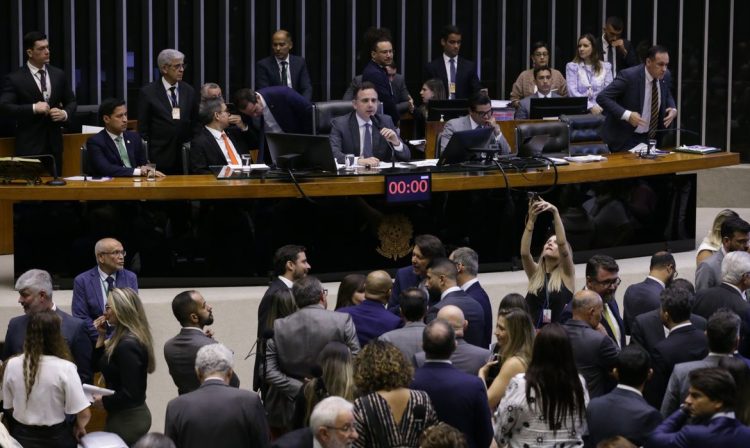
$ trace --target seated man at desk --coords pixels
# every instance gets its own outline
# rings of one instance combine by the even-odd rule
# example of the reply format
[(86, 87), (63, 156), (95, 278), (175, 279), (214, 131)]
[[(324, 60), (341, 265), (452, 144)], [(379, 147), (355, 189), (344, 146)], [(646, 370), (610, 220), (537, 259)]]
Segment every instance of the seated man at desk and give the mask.
[(440, 147), (441, 153), (445, 148), (455, 132), (471, 130), (481, 127), (493, 127), (494, 131), (495, 141), (499, 146), (503, 154), (510, 154), (510, 147), (492, 113), (491, 99), (484, 93), (480, 92), (469, 98), (469, 104), (468, 115), (463, 116), (450, 120), (446, 123), (440, 138)]
[(191, 142), (190, 155), (190, 174), (212, 174), (208, 166), (222, 166), (227, 165), (240, 166), (242, 162), (242, 155), (249, 154), (249, 143), (241, 131), (235, 127), (229, 128), (229, 113), (226, 105), (221, 98), (211, 98), (200, 103), (199, 118), (204, 127), (196, 135)]
[[(101, 102), (98, 113), (100, 119), (106, 128), (89, 138), (87, 142), (88, 173), (93, 176), (124, 177), (137, 176), (146, 176), (149, 170), (148, 165), (148, 156), (139, 133), (127, 130), (128, 117), (126, 104), (124, 100), (113, 98), (108, 98)], [(164, 177), (163, 173), (156, 171), (156, 177)]]
[(524, 98), (520, 102), (519, 107), (515, 114), (515, 120), (529, 119), (530, 115), (530, 108), (531, 98), (550, 98), (559, 97), (559, 95), (551, 90), (552, 86), (552, 72), (548, 66), (534, 67), (533, 72), (537, 90), (535, 93)]
[(373, 84), (365, 81), (358, 88), (355, 92), (355, 97), (352, 102), (354, 110), (348, 114), (333, 119), (331, 124), (330, 141), (334, 157), (339, 163), (343, 163), (345, 154), (355, 154), (355, 164), (369, 167), (378, 165), (380, 161), (391, 161), (391, 147), (393, 149), (396, 159), (402, 161), (410, 161), (410, 154), (409, 150), (400, 139), (390, 116), (377, 113), (378, 107), (378, 95)]

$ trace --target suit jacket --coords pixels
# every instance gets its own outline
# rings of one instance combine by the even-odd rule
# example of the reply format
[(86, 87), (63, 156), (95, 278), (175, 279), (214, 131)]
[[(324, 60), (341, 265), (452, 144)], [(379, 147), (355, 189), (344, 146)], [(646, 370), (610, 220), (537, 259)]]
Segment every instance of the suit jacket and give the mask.
[[(86, 332), (85, 322), (66, 313), (58, 307), (55, 312), (61, 317), (61, 332), (70, 350), (80, 378), (82, 383), (92, 383), (92, 344)], [(15, 317), (10, 320), (5, 337), (2, 355), (3, 362), (14, 355), (23, 353), (23, 348), (30, 315), (25, 315)]]
[(148, 156), (142, 142), (142, 138), (137, 132), (127, 131), (123, 133), (123, 142), (125, 146), (131, 166), (130, 168), (125, 166), (115, 142), (110, 137), (106, 130), (102, 130), (87, 140), (87, 153), (90, 175), (95, 176), (126, 177), (133, 176), (134, 169), (145, 165), (148, 161)]
[[(637, 343), (647, 351), (651, 355), (653, 355), (656, 344), (665, 339), (665, 333), (663, 324), (660, 315), (660, 310), (656, 309), (642, 314), (636, 317), (631, 328), (631, 343)], [(693, 326), (701, 331), (705, 330), (707, 324), (706, 319), (695, 314), (691, 314), (690, 319)]]
[[(471, 375), (477, 375), (480, 368), (487, 363), (490, 358), (491, 354), (489, 349), (482, 348), (468, 343), (462, 338), (456, 338), (457, 347), (450, 359), (455, 368)], [(422, 350), (414, 355), (414, 362), (417, 367), (421, 367), (425, 362), (425, 353)]]
[(345, 313), (350, 315), (355, 327), (360, 347), (364, 347), (369, 342), (385, 333), (396, 329), (402, 326), (402, 320), (387, 310), (383, 304), (374, 300), (365, 299), (360, 305), (350, 306), (339, 309), (337, 312)]
[(466, 437), (469, 447), (488, 447), (492, 441), (493, 433), (491, 417), (485, 385), (477, 376), (465, 373), (446, 363), (428, 361), (416, 370), (410, 389), (421, 390), (427, 393), (437, 414), (438, 419), (454, 427), (463, 433)]
[(610, 374), (611, 369), (616, 365), (618, 350), (612, 339), (591, 328), (588, 323), (574, 319), (570, 319), (564, 324), (564, 328), (570, 340), (578, 372), (585, 378), (588, 391), (591, 398), (597, 397), (605, 394), (612, 390), (616, 384)]
[[(335, 118), (331, 121), (330, 142), (334, 157), (339, 163), (343, 163), (344, 159), (344, 154), (352, 154), (359, 156), (361, 147), (359, 127), (355, 111), (348, 114)], [(391, 149), (387, 141), (379, 132), (375, 125), (371, 126), (372, 138), (372, 146), (373, 156), (383, 161), (391, 161)], [(389, 116), (380, 114), (376, 114), (373, 124), (377, 121), (379, 126), (397, 131)], [(395, 151), (397, 160), (408, 161), (410, 158), (410, 149), (403, 144), (401, 151)]]
[(435, 319), (440, 309), (448, 305), (454, 305), (460, 308), (463, 312), (465, 320), (468, 320), (468, 325), (464, 332), (464, 339), (469, 343), (484, 348), (488, 347), (482, 346), (485, 336), (485, 325), (484, 312), (481, 305), (464, 291), (460, 290), (449, 293), (436, 304), (429, 309), (425, 317), (425, 322), (428, 323)]
[(385, 333), (377, 339), (392, 343), (405, 355), (406, 359), (413, 363), (415, 354), (422, 351), (422, 347), (423, 333), (426, 326), (423, 322), (407, 322), (403, 327)]
[(400, 293), (405, 290), (411, 287), (418, 287), (423, 279), (414, 273), (413, 267), (411, 265), (397, 269), (394, 278), (394, 283), (391, 296), (389, 300), (388, 307), (389, 310), (397, 308), (400, 302)]
[(309, 427), (299, 429), (289, 432), (278, 438), (272, 443), (271, 448), (313, 448), (313, 434)]
[(743, 448), (750, 445), (750, 429), (735, 418), (723, 417), (712, 418), (705, 424), (687, 424), (689, 415), (684, 410), (678, 410), (662, 422), (649, 436), (645, 448), (666, 448), (670, 447), (693, 448), (715, 447), (730, 448)]
[[(616, 78), (596, 97), (596, 101), (602, 108), (606, 117), (601, 132), (602, 140), (609, 145), (610, 149), (615, 152), (625, 150), (627, 141), (634, 133), (636, 128), (628, 122), (621, 119), (623, 113), (627, 110), (641, 114), (645, 102), (650, 103), (650, 98), (645, 99), (645, 64), (640, 64), (620, 71)], [(657, 129), (664, 129), (663, 122), (667, 108), (675, 108), (675, 102), (671, 92), (671, 76), (668, 70), (663, 78), (657, 82), (661, 93), (661, 102), (658, 117)]]
[(743, 327), (746, 323), (746, 315), (750, 307), (737, 290), (731, 286), (725, 283), (721, 283), (717, 286), (714, 286), (703, 290), (697, 291), (692, 311), (697, 314), (707, 319), (716, 311), (721, 308), (728, 308), (740, 316), (743, 320)]
[[(622, 42), (627, 54), (624, 57), (616, 48), (612, 48), (615, 55), (616, 69), (615, 75), (624, 69), (638, 65), (638, 57), (632, 43), (627, 39), (622, 38)], [(605, 53), (604, 51), (602, 38), (601, 35), (597, 42), (601, 61), (605, 61)], [(610, 64), (612, 62), (607, 60)]]
[[(310, 78), (304, 58), (290, 54), (287, 72), (292, 84), (292, 88), (306, 99), (311, 102), (313, 92)], [(256, 71), (255, 88), (260, 89), (272, 86), (282, 86), (281, 75), (279, 64), (275, 57), (272, 55), (262, 59), (256, 63)]]
[(720, 248), (705, 260), (697, 267), (695, 275), (695, 286), (696, 292), (716, 286), (722, 283), (721, 268), (724, 256), (724, 251)]
[(362, 81), (371, 82), (375, 87), (380, 103), (382, 102), (384, 114), (390, 116), (394, 124), (399, 124), (400, 116), (397, 111), (395, 94), (385, 69), (371, 60), (365, 65), (362, 74)]
[[(410, 104), (409, 103), (410, 95), (406, 86), (404, 76), (398, 72), (390, 82), (396, 102), (396, 107), (399, 114), (406, 113), (409, 109)], [(354, 100), (354, 92), (358, 89), (362, 82), (362, 75), (356, 75), (352, 80), (350, 85), (345, 92), (341, 100)]]
[(492, 341), (493, 317), (492, 308), (488, 294), (486, 292), (479, 282), (477, 281), (470, 286), (465, 292), (479, 303), (482, 307), (484, 314), (484, 335), (481, 347), (489, 347)]
[[(98, 337), (98, 333), (93, 325), (93, 320), (103, 315), (105, 299), (103, 295), (101, 279), (99, 275), (98, 266), (77, 275), (74, 280), (71, 308), (74, 317), (84, 320), (87, 333), (92, 342), (95, 343)], [(120, 288), (131, 288), (138, 292), (138, 282), (136, 274), (126, 269), (122, 269), (115, 274), (115, 287)]]
[[(209, 166), (223, 166), (229, 164), (217, 141), (209, 130), (204, 127), (192, 138), (190, 150), (190, 174), (212, 174)], [(247, 139), (249, 134), (241, 132), (239, 128), (234, 127), (223, 130), (235, 148), (239, 156), (245, 154), (249, 154), (249, 143)], [(241, 163), (242, 159), (237, 161)]]
[(289, 289), (285, 283), (277, 276), (270, 283), (268, 288), (264, 294), (259, 305), (257, 315), (258, 315), (256, 356), (254, 364), (253, 387), (253, 391), (258, 391), (261, 386), (261, 375), (262, 361), (265, 357), (266, 341), (262, 338), (264, 333), (267, 328), (266, 325), (267, 317), (272, 305), (274, 293), (283, 288)]
[(711, 354), (700, 360), (685, 362), (676, 364), (669, 379), (667, 387), (660, 406), (661, 414), (666, 417), (670, 415), (680, 407), (688, 393), (689, 385), (688, 377), (690, 372), (699, 368), (712, 367), (717, 367), (722, 358), (729, 355)]
[(62, 133), (62, 127), (68, 124), (73, 119), (77, 106), (76, 99), (65, 72), (58, 68), (47, 64), (46, 69), (51, 89), (48, 103), (51, 108), (59, 108), (65, 110), (69, 119), (65, 122), (54, 122), (48, 115), (34, 114), (33, 109), (33, 103), (45, 100), (27, 64), (25, 64), (17, 70), (8, 74), (5, 79), (0, 99), (0, 111), (3, 115), (16, 120), (15, 155), (22, 156), (44, 154), (50, 154), (55, 156), (58, 174), (62, 173), (62, 154), (63, 150)]
[(231, 387), (218, 380), (212, 379), (205, 381), (197, 390), (173, 399), (167, 404), (164, 433), (174, 441), (176, 445), (182, 448), (214, 446), (225, 446), (266, 447), (270, 446), (268, 426), (264, 410), (259, 397), (256, 393)]
[[(443, 130), (439, 137), (441, 153), (444, 150), (454, 132), (464, 131), (473, 129), (471, 117), (468, 115), (449, 120), (445, 125)], [(511, 148), (501, 132), (499, 135), (495, 137), (495, 142), (500, 145), (504, 153), (507, 154), (511, 152)], [(492, 143), (492, 136), (488, 143)]]
[(173, 119), (171, 102), (160, 77), (153, 82), (141, 88), (138, 103), (138, 129), (140, 133), (149, 143), (149, 160), (156, 164), (157, 169), (167, 174), (182, 174), (181, 156), (182, 144), (190, 141), (195, 133), (200, 129), (198, 119), (199, 97), (191, 86), (182, 80), (177, 83), (177, 92), (180, 115), (179, 120)]
[(648, 404), (642, 396), (632, 391), (617, 387), (605, 395), (591, 399), (586, 409), (586, 417), (589, 434), (585, 439), (585, 447), (594, 447), (602, 440), (619, 435), (623, 436), (637, 446), (642, 446), (647, 435), (662, 421), (662, 417), (658, 410)]
[[(620, 315), (619, 306), (614, 298), (608, 302), (604, 300), (603, 305), (605, 306), (609, 306), (613, 316), (619, 329), (620, 336), (619, 347), (624, 347), (626, 344), (626, 335), (623, 321)], [(561, 324), (566, 322), (573, 317), (572, 316), (571, 303), (569, 302), (563, 309), (560, 319)], [(613, 341), (617, 341), (615, 334), (603, 314), (602, 316), (601, 323), (609, 336)]]
[[(522, 99), (519, 103), (519, 108), (516, 110), (514, 118), (517, 120), (528, 119), (530, 118), (530, 102), (531, 98), (539, 98), (538, 94), (535, 93)], [(556, 98), (561, 96), (555, 92), (551, 92), (549, 97)]]
[[(168, 366), (170, 375), (178, 389), (178, 394), (181, 395), (191, 392), (199, 388), (201, 384), (195, 371), (195, 361), (198, 350), (203, 346), (218, 343), (214, 339), (205, 335), (203, 331), (197, 328), (187, 328), (183, 327), (177, 335), (167, 341), (164, 346), (164, 356)], [(234, 371), (229, 384), (234, 387), (239, 387), (241, 382)]]
[(651, 278), (647, 277), (643, 282), (633, 284), (628, 287), (625, 292), (623, 301), (624, 305), (624, 325), (626, 334), (630, 335), (633, 322), (638, 315), (660, 308), (660, 295), (664, 288), (659, 282)]
[[(262, 97), (269, 111), (284, 133), (307, 134), (312, 134), (312, 121), (313, 107), (311, 102), (294, 90), (284, 86), (271, 86), (256, 90)], [(265, 131), (263, 122), (262, 118), (249, 120), (247, 124), (259, 130), (259, 148), (258, 163), (271, 163), (271, 159), (265, 147)]]
[[(456, 73), (455, 82), (456, 86), (455, 99), (464, 99), (469, 98), (482, 88), (480, 81), (477, 74), (477, 69), (474, 62), (458, 56), (456, 63)], [(442, 52), (439, 57), (434, 59), (425, 66), (425, 75), (424, 79), (438, 78), (443, 82), (445, 89), (446, 95), (450, 94), (448, 77)]]

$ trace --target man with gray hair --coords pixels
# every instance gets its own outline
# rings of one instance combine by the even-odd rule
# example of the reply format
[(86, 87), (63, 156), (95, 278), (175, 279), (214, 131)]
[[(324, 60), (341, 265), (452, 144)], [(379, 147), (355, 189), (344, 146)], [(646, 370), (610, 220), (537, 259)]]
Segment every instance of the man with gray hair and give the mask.
[(201, 102), (198, 115), (203, 128), (193, 137), (190, 150), (190, 174), (211, 174), (210, 166), (222, 166), (227, 165), (238, 167), (242, 164), (242, 156), (249, 154), (251, 142), (247, 138), (253, 134), (241, 132), (239, 128), (230, 127), (230, 114), (223, 99), (219, 97), (206, 99)]
[(182, 80), (186, 67), (184, 54), (174, 49), (164, 49), (158, 54), (157, 62), (161, 77), (153, 82), (141, 88), (138, 103), (138, 131), (149, 143), (149, 160), (157, 165), (157, 169), (167, 174), (182, 174), (180, 153), (182, 145), (190, 140), (198, 127), (197, 113), (199, 99), (194, 90), (189, 84)]
[(330, 396), (319, 402), (314, 408), (311, 414), (309, 427), (299, 429), (286, 434), (278, 439), (273, 443), (272, 448), (349, 448), (358, 437), (355, 427), (355, 421), (353, 411), (353, 404), (338, 396)]
[(265, 413), (259, 397), (256, 393), (228, 386), (233, 374), (234, 361), (232, 352), (221, 343), (205, 345), (196, 353), (195, 370), (202, 384), (194, 391), (178, 397), (168, 403), (165, 419), (165, 434), (173, 440), (178, 447), (184, 448), (214, 446), (222, 446), (269, 447), (269, 434)]
[[(217, 84), (213, 82), (207, 82), (202, 85), (200, 89), (200, 101), (203, 102), (210, 99), (218, 98), (226, 101), (223, 96), (222, 88)], [(230, 109), (229, 121), (230, 125), (237, 126), (244, 132), (250, 129), (249, 127), (243, 123), (241, 116), (236, 114), (232, 114)]]
[(478, 276), (478, 255), (476, 251), (468, 247), (461, 247), (456, 249), (450, 254), (449, 259), (456, 265), (457, 271), (457, 283), (460, 288), (481, 305), (484, 312), (484, 338), (481, 346), (485, 348), (489, 347), (491, 343), (493, 314), (489, 296), (479, 282)]
[(92, 377), (91, 368), (92, 344), (86, 332), (85, 322), (66, 313), (56, 306), (52, 299), (53, 289), (51, 275), (47, 272), (36, 268), (23, 273), (16, 282), (15, 287), (19, 294), (18, 303), (22, 305), (25, 314), (11, 319), (6, 332), (2, 355), (2, 359), (6, 360), (10, 357), (23, 352), (27, 326), (32, 315), (39, 312), (51, 310), (57, 313), (61, 319), (61, 332), (69, 347), (80, 378), (82, 383), (91, 383)]

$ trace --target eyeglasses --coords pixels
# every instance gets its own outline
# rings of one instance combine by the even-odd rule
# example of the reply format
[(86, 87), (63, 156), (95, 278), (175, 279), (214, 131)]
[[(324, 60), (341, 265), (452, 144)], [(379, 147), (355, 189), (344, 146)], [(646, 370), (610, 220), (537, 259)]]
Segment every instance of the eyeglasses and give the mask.
[(488, 117), (492, 115), (492, 109), (486, 111), (482, 111), (472, 110), (472, 112), (482, 117)]
[(326, 425), (325, 427), (329, 429), (332, 429), (340, 431), (344, 433), (350, 433), (356, 430), (354, 426), (354, 425), (348, 423), (343, 426), (339, 427), (331, 426)]
[(323, 289), (323, 294), (327, 296), (328, 294), (328, 289)]
[(108, 255), (121, 256), (125, 257), (126, 255), (126, 251), (124, 250), (117, 250), (113, 251), (107, 252), (102, 252), (99, 254)]
[(608, 288), (614, 286), (619, 286), (621, 282), (621, 280), (619, 277), (614, 279), (609, 280), (601, 281), (594, 279), (591, 281), (600, 285)]
[(176, 70), (185, 69), (187, 68), (187, 64), (186, 63), (182, 63), (180, 64), (174, 64), (170, 65), (170, 67)]
[(105, 311), (107, 311), (111, 310), (111, 306), (108, 304), (104, 306)]

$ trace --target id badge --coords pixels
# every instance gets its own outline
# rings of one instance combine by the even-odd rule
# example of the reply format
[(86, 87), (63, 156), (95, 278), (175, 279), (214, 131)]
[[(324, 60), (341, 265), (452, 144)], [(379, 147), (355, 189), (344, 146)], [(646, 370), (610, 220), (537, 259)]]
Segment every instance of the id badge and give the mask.
[(455, 82), (451, 82), (450, 84), (449, 82), (449, 93), (455, 95), (456, 91), (456, 86)]
[(552, 316), (551, 309), (544, 309), (543, 312), (543, 322), (544, 324), (548, 324), (552, 322)]
[(173, 107), (172, 110), (172, 119), (175, 120), (180, 120), (180, 108), (178, 107)]

